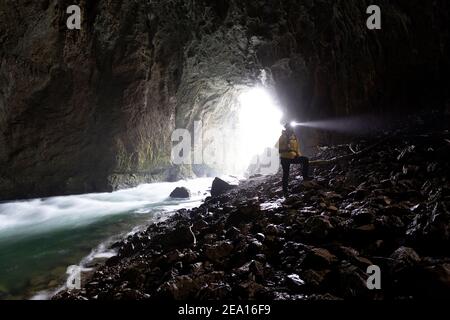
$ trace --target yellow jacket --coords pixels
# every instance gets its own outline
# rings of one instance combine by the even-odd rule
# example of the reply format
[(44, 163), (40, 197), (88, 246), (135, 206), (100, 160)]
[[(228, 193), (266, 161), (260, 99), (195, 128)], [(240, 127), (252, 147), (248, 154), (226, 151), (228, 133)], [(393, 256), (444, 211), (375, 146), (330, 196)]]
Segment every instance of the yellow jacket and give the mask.
[(301, 156), (300, 147), (298, 140), (295, 134), (293, 132), (290, 136), (284, 131), (280, 138), (278, 143), (279, 149), (280, 157), (286, 159), (293, 159)]

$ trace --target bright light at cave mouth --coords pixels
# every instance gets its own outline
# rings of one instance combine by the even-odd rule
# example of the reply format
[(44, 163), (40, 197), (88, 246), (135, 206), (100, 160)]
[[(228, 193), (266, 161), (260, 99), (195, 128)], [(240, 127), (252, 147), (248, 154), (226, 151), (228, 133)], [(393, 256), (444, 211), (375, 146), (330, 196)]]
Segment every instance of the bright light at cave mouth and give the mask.
[(257, 155), (263, 153), (266, 148), (274, 148), (282, 130), (281, 121), (283, 114), (275, 102), (273, 98), (265, 89), (259, 87), (250, 89), (242, 93), (239, 97), (240, 108), (239, 117), (239, 141), (240, 147), (239, 162), (244, 166), (250, 165), (253, 158)]

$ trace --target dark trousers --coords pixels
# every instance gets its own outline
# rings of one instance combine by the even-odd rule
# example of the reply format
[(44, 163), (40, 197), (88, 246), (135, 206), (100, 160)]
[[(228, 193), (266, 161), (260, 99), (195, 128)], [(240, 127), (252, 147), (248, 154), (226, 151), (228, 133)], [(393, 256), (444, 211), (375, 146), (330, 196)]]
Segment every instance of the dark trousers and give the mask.
[(301, 156), (303, 157), (299, 157), (292, 159), (287, 159), (281, 158), (281, 164), (283, 171), (283, 190), (285, 193), (288, 192), (289, 179), (290, 169), (290, 165), (293, 164), (301, 164), (302, 166), (302, 174), (303, 178), (308, 178), (309, 164), (309, 159), (306, 157)]

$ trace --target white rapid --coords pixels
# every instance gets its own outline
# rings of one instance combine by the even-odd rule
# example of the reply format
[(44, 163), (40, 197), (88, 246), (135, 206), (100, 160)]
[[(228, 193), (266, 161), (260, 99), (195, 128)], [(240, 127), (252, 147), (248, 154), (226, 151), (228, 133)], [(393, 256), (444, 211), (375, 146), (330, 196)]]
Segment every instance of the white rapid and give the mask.
[[(55, 229), (69, 227), (73, 229), (96, 221), (106, 216), (130, 212), (145, 214), (157, 208), (171, 210), (187, 207), (197, 204), (205, 195), (213, 180), (209, 178), (181, 181), (173, 183), (158, 183), (141, 185), (135, 188), (117, 191), (112, 193), (89, 194), (53, 197), (48, 198), (0, 203), (0, 239), (17, 235), (28, 235), (45, 232)], [(192, 191), (193, 197), (188, 200), (175, 200), (168, 197), (172, 190), (179, 186), (184, 186)]]
[[(77, 264), (84, 264), (95, 258), (106, 257), (112, 253), (108, 249), (108, 244), (126, 235), (137, 231), (149, 223), (163, 219), (179, 209), (197, 207), (208, 196), (213, 179), (209, 178), (169, 183), (158, 183), (142, 185), (135, 188), (109, 193), (64, 196), (0, 203), (0, 299), (20, 299), (33, 297), (36, 293), (57, 288), (65, 282), (67, 266)], [(187, 187), (193, 195), (190, 199), (170, 199), (169, 194), (177, 187)]]

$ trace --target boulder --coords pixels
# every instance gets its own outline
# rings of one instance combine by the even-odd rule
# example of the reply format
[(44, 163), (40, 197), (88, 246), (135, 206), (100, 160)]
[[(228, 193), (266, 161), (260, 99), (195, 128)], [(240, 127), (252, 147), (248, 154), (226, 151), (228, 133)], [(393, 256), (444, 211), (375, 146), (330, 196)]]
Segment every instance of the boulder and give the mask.
[(212, 261), (219, 261), (225, 258), (231, 254), (234, 248), (234, 247), (231, 242), (225, 241), (221, 241), (223, 242), (219, 242), (214, 245), (210, 246), (206, 246), (206, 252), (205, 252), (208, 259)]
[(211, 190), (211, 196), (214, 197), (220, 196), (228, 191), (233, 189), (237, 187), (236, 185), (233, 185), (221, 179), (216, 177), (213, 182)]
[(183, 300), (187, 299), (192, 296), (197, 292), (199, 288), (196, 283), (191, 277), (183, 275), (176, 277), (172, 280), (164, 283), (158, 290), (163, 294), (164, 297), (169, 297), (175, 300)]
[(237, 291), (240, 298), (244, 300), (254, 300), (258, 298), (258, 296), (262, 295), (267, 289), (263, 286), (255, 282), (255, 281), (250, 280), (241, 284), (240, 284)]
[(407, 295), (416, 296), (417, 294), (421, 294), (420, 282), (424, 280), (424, 276), (420, 265), (421, 259), (414, 249), (406, 247), (399, 247), (390, 257), (388, 272), (388, 276), (394, 280), (391, 282), (393, 287), (392, 290), (399, 295)]
[(170, 198), (181, 199), (187, 199), (191, 197), (191, 193), (187, 188), (183, 187), (178, 187), (174, 189), (170, 195)]
[(338, 291), (342, 297), (349, 299), (350, 298), (367, 298), (370, 292), (370, 291), (367, 287), (366, 278), (367, 280), (367, 275), (361, 270), (355, 266), (348, 262), (344, 261), (339, 267), (336, 276), (337, 283), (334, 285), (337, 285)]
[(258, 281), (262, 281), (264, 278), (265, 273), (263, 264), (261, 262), (253, 260), (250, 264), (249, 266), (249, 270), (255, 278)]
[(295, 292), (297, 292), (301, 290), (305, 283), (305, 281), (301, 279), (299, 275), (297, 274), (291, 274), (287, 276), (286, 280), (286, 284), (289, 288)]
[(237, 228), (235, 227), (231, 227), (226, 231), (225, 236), (228, 239), (233, 240), (233, 241), (238, 239), (241, 235), (241, 231)]
[(360, 226), (363, 225), (372, 224), (375, 220), (375, 214), (370, 210), (366, 208), (359, 208), (355, 210), (354, 210), (351, 215), (355, 223)]
[(262, 243), (255, 239), (251, 241), (250, 242), (248, 246), (248, 251), (247, 249), (248, 254), (253, 255), (259, 254), (262, 251), (263, 247)]
[(247, 223), (254, 222), (259, 217), (261, 212), (260, 207), (258, 203), (245, 203), (230, 214), (226, 222), (228, 226), (236, 226)]
[(163, 233), (154, 236), (154, 241), (160, 244), (163, 248), (168, 249), (179, 247), (185, 247), (193, 244), (194, 239), (192, 234), (190, 230), (187, 226), (177, 226), (176, 228), (172, 228)]
[(309, 289), (315, 289), (320, 288), (325, 281), (326, 280), (326, 276), (330, 273), (330, 270), (315, 270), (309, 269), (304, 271), (303, 271), (302, 275), (306, 285)]
[(405, 270), (413, 268), (420, 263), (421, 259), (414, 249), (406, 247), (399, 247), (390, 257), (392, 260), (391, 264), (392, 272), (394, 273), (401, 272)]
[(337, 258), (326, 249), (320, 248), (313, 248), (305, 257), (302, 264), (302, 267), (306, 268), (310, 268), (315, 270), (329, 267), (331, 265), (337, 261)]
[(329, 218), (325, 216), (313, 216), (308, 218), (305, 222), (304, 229), (304, 233), (310, 237), (316, 239), (322, 239), (326, 238), (329, 234), (332, 229), (333, 231), (333, 226), (330, 222)]

